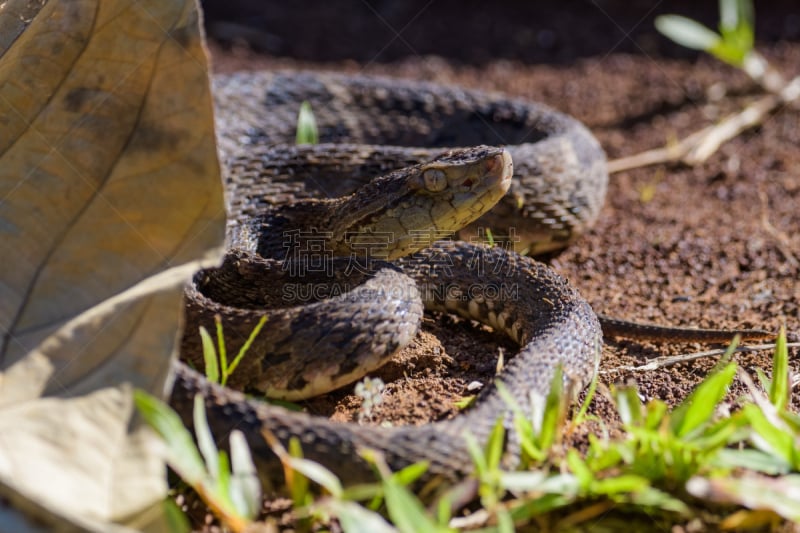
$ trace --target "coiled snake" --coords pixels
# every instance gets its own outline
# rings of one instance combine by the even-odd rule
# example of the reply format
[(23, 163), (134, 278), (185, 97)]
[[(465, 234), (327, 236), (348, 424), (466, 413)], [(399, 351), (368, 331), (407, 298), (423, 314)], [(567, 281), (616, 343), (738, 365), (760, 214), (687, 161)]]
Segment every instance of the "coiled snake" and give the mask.
[[(202, 367), (198, 325), (212, 329), (214, 314), (222, 316), (229, 351), (235, 352), (264, 313), (269, 319), (229, 383), (237, 388), (256, 389), (287, 399), (303, 398), (350, 383), (376, 367), (415, 335), (424, 306), (478, 320), (511, 337), (521, 348), (496, 378), (529, 414), (531, 393), (545, 394), (557, 365), (562, 365), (565, 380), (579, 390), (595, 374), (603, 336), (595, 313), (573, 288), (544, 265), (501, 246), (491, 247), (443, 238), (453, 231), (467, 241), (486, 228), (520, 251), (540, 252), (565, 246), (594, 221), (603, 202), (607, 179), (604, 154), (593, 136), (577, 121), (542, 105), (475, 91), (380, 78), (302, 73), (275, 74), (258, 71), (214, 79), (219, 147), (224, 157), (229, 216), (228, 235), (230, 250), (221, 267), (198, 272), (187, 292), (187, 321), (181, 355), (195, 366)], [(264, 480), (280, 483), (284, 471), (261, 434), (265, 428), (283, 443), (297, 435), (306, 457), (321, 462), (348, 483), (373, 479), (372, 467), (357, 454), (360, 447), (380, 450), (393, 470), (427, 459), (428, 475), (458, 478), (473, 470), (463, 435), (467, 429), (482, 443), (499, 417), (504, 417), (509, 432), (507, 457), (513, 458), (518, 446), (507, 404), (494, 385), (482, 392), (473, 408), (449, 420), (418, 427), (381, 428), (337, 423), (248, 399), (243, 394), (210, 383), (183, 363), (177, 363), (172, 403), (190, 425), (194, 393), (203, 394), (212, 431), (220, 438), (236, 427), (245, 432)], [(296, 117), (302, 101), (311, 102), (323, 145), (293, 147)]]

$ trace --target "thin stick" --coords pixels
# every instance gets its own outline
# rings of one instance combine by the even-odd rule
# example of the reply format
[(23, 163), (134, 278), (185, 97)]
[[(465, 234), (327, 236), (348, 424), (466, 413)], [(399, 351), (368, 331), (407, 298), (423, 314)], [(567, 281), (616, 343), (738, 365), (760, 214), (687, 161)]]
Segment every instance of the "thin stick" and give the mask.
[[(722, 355), (727, 351), (724, 349), (715, 349), (706, 351), (672, 356), (659, 357), (654, 359), (646, 365), (638, 366), (622, 366), (606, 370), (599, 372), (602, 374), (609, 374), (620, 371), (640, 372), (651, 371), (671, 366), (678, 363), (690, 361), (702, 358)], [(735, 352), (742, 353), (775, 349), (775, 343), (749, 346), (736, 347)], [(795, 342), (791, 343), (787, 343), (787, 347), (795, 348), (800, 346), (800, 342)]]
[(762, 123), (765, 117), (782, 104), (796, 102), (800, 97), (800, 75), (784, 86), (782, 90), (776, 94), (770, 94), (752, 103), (739, 112), (728, 116), (716, 125), (706, 127), (690, 135), (676, 144), (609, 161), (608, 166), (609, 174), (641, 167), (670, 162), (682, 162), (691, 166), (704, 162), (724, 143), (733, 138), (745, 130)]

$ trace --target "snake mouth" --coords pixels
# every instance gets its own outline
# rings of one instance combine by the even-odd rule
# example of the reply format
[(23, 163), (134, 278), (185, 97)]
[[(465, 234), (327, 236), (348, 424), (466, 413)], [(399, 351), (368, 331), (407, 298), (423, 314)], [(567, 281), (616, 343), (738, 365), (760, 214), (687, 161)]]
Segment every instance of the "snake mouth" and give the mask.
[(462, 161), (462, 165), (451, 177), (451, 190), (457, 205), (463, 202), (469, 204), (471, 200), (482, 199), (484, 204), (490, 199), (485, 197), (488, 193), (492, 198), (498, 199), (508, 191), (513, 174), (513, 164), (511, 154), (503, 148), (489, 147), (478, 147), (471, 150), (471, 156)]
[(470, 165), (464, 166), (465, 170), (460, 180), (452, 189), (452, 197), (451, 202), (456, 211), (462, 212), (462, 223), (466, 223), (465, 218), (474, 219), (492, 208), (506, 193), (510, 186), (513, 174), (513, 163), (511, 154), (507, 150), (500, 148), (487, 148), (485, 152), (480, 153)]
[(509, 184), (513, 173), (513, 164), (510, 152), (504, 148), (487, 146), (479, 146), (471, 148), (451, 151), (432, 162), (429, 166), (433, 168), (438, 168), (447, 172), (451, 187), (459, 187), (463, 190), (468, 189), (478, 192), (482, 189), (486, 189)]
[(487, 185), (498, 185), (503, 189), (503, 193), (507, 192), (510, 185), (513, 174), (513, 163), (511, 154), (507, 150), (503, 149), (500, 153), (488, 159), (485, 164), (486, 170), (486, 177)]

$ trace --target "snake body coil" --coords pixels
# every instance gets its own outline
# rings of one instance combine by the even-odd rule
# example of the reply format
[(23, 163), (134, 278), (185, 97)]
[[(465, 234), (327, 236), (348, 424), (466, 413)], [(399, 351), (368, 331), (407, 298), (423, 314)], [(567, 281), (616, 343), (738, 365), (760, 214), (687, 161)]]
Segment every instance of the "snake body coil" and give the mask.
[[(577, 121), (539, 105), (490, 94), (380, 78), (309, 74), (244, 73), (215, 79), (218, 139), (225, 161), (230, 250), (221, 266), (198, 273), (187, 291), (187, 325), (182, 346), (183, 358), (202, 365), (197, 326), (213, 327), (213, 315), (222, 316), (229, 351), (235, 352), (264, 313), (270, 317), (234, 376), (231, 384), (286, 398), (301, 398), (344, 385), (380, 364), (415, 335), (423, 309), (447, 311), (485, 323), (516, 341), (521, 347), (497, 378), (528, 414), (531, 393), (546, 394), (555, 369), (561, 364), (566, 380), (579, 388), (593, 376), (600, 356), (601, 334), (597, 318), (587, 303), (564, 280), (538, 262), (499, 247), (440, 240), (454, 230), (467, 239), (487, 228), (519, 249), (538, 252), (563, 246), (595, 220), (605, 194), (605, 158), (595, 139)], [(280, 482), (283, 468), (262, 437), (265, 429), (283, 443), (297, 435), (306, 457), (321, 462), (348, 483), (373, 479), (372, 469), (356, 452), (363, 447), (380, 450), (393, 470), (424, 459), (430, 462), (428, 474), (454, 479), (473, 470), (462, 434), (468, 430), (482, 443), (500, 416), (509, 430), (508, 449), (511, 458), (518, 448), (507, 405), (495, 386), (487, 387), (470, 410), (450, 420), (417, 427), (381, 428), (338, 423), (268, 405), (209, 382), (181, 362), (176, 364), (172, 404), (190, 426), (194, 394), (203, 395), (212, 431), (219, 437), (236, 428), (244, 431), (265, 481)], [(300, 102), (311, 101), (323, 144), (310, 147), (289, 146)], [(449, 147), (506, 144), (506, 150), (484, 146), (456, 151)]]

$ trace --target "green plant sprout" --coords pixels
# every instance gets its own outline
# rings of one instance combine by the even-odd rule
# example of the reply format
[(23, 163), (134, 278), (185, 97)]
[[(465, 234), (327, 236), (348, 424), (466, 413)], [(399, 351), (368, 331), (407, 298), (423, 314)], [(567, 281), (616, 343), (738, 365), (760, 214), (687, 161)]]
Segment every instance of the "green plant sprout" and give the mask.
[(785, 88), (786, 82), (782, 75), (769, 65), (765, 58), (754, 49), (755, 24), (752, 0), (719, 0), (720, 20), (718, 26), (718, 33), (691, 19), (678, 15), (663, 15), (655, 18), (655, 27), (660, 32), (677, 43), (688, 48), (707, 52), (721, 61), (741, 69), (768, 92), (779, 93)]
[[(610, 396), (623, 423), (624, 435), (616, 438), (589, 436), (589, 446), (584, 458), (573, 448), (565, 449), (553, 432), (564, 432), (563, 406), (549, 394), (544, 409), (527, 420), (512, 402), (522, 455), (520, 464), (534, 470), (504, 471), (499, 462), (500, 443), (504, 441), (504, 429), (498, 424), (482, 451), (474, 439), (467, 440), (480, 486), (481, 504), (499, 531), (513, 531), (512, 527), (560, 510), (549, 530), (560, 530), (600, 516), (623, 503), (629, 515), (689, 517), (695, 514), (684, 494), (754, 509), (736, 511), (724, 519), (732, 525), (773, 523), (781, 518), (800, 522), (800, 499), (798, 492), (777, 494), (782, 489), (793, 491), (800, 487), (800, 417), (788, 410), (791, 392), (785, 330), (780, 330), (773, 358), (772, 380), (761, 376), (762, 393), (754, 384), (749, 385), (751, 399), (742, 399), (742, 409), (732, 415), (720, 415), (727, 392), (737, 373), (744, 384), (752, 381), (732, 360), (735, 342), (705, 379), (679, 406), (671, 410), (660, 399), (642, 403), (634, 386), (612, 388)], [(758, 495), (746, 490), (748, 481), (763, 489)], [(591, 395), (587, 397), (577, 417), (582, 418)], [(587, 502), (596, 502), (594, 506), (569, 512)]]
[[(448, 513), (440, 509), (437, 517), (432, 517), (409, 487), (427, 471), (427, 463), (415, 463), (392, 474), (380, 453), (368, 449), (360, 450), (360, 454), (375, 467), (379, 481), (345, 488), (337, 477), (322, 465), (304, 458), (297, 438), (293, 437), (289, 442), (288, 451), (269, 431), (265, 431), (265, 439), (283, 464), (288, 491), (295, 506), (294, 512), (302, 527), (309, 531), (313, 520), (318, 524), (329, 523), (334, 516), (345, 533), (390, 532), (414, 533), (421, 531), (436, 533), (454, 531), (446, 526), (450, 517)], [(315, 497), (311, 490), (311, 482), (323, 490), (323, 495)], [(376, 510), (385, 505), (385, 512), (394, 525), (390, 524)]]
[(133, 395), (136, 406), (144, 419), (160, 436), (167, 446), (167, 462), (180, 477), (197, 492), (212, 512), (216, 515), (234, 532), (244, 532), (262, 507), (261, 488), (249, 448), (242, 433), (235, 429), (230, 436), (230, 460), (225, 451), (218, 450), (208, 425), (202, 397), (198, 394), (194, 400), (194, 426), (198, 444), (196, 447), (189, 431), (185, 428), (179, 416), (165, 403), (141, 390), (136, 390)]
[(747, 70), (747, 64), (753, 61), (754, 31), (754, 14), (751, 0), (719, 0), (720, 19), (718, 33), (691, 19), (678, 15), (664, 15), (656, 17), (655, 26), (657, 30), (677, 43), (688, 48), (707, 52), (722, 61), (739, 68)]
[(229, 377), (233, 373), (263, 327), (267, 320), (268, 316), (262, 316), (233, 360), (228, 364), (222, 324), (220, 316), (215, 316), (217, 343), (216, 349), (212, 339), (205, 327), (200, 326), (199, 330), (203, 351), (206, 378), (210, 381), (225, 386)]
[(316, 121), (309, 101), (303, 101), (300, 107), (297, 119), (296, 144), (319, 144), (319, 135)]
[(615, 173), (636, 168), (669, 162), (681, 162), (691, 166), (704, 162), (724, 143), (748, 129), (763, 123), (766, 117), (781, 105), (796, 102), (800, 97), (800, 75), (789, 81), (754, 49), (754, 12), (751, 0), (719, 0), (720, 21), (716, 32), (691, 19), (677, 15), (664, 15), (655, 18), (655, 27), (663, 34), (674, 41), (689, 48), (705, 51), (722, 61), (741, 69), (766, 91), (766, 96), (749, 104), (741, 110), (726, 117), (717, 123), (703, 128), (680, 140), (662, 147), (608, 161), (608, 173)]

